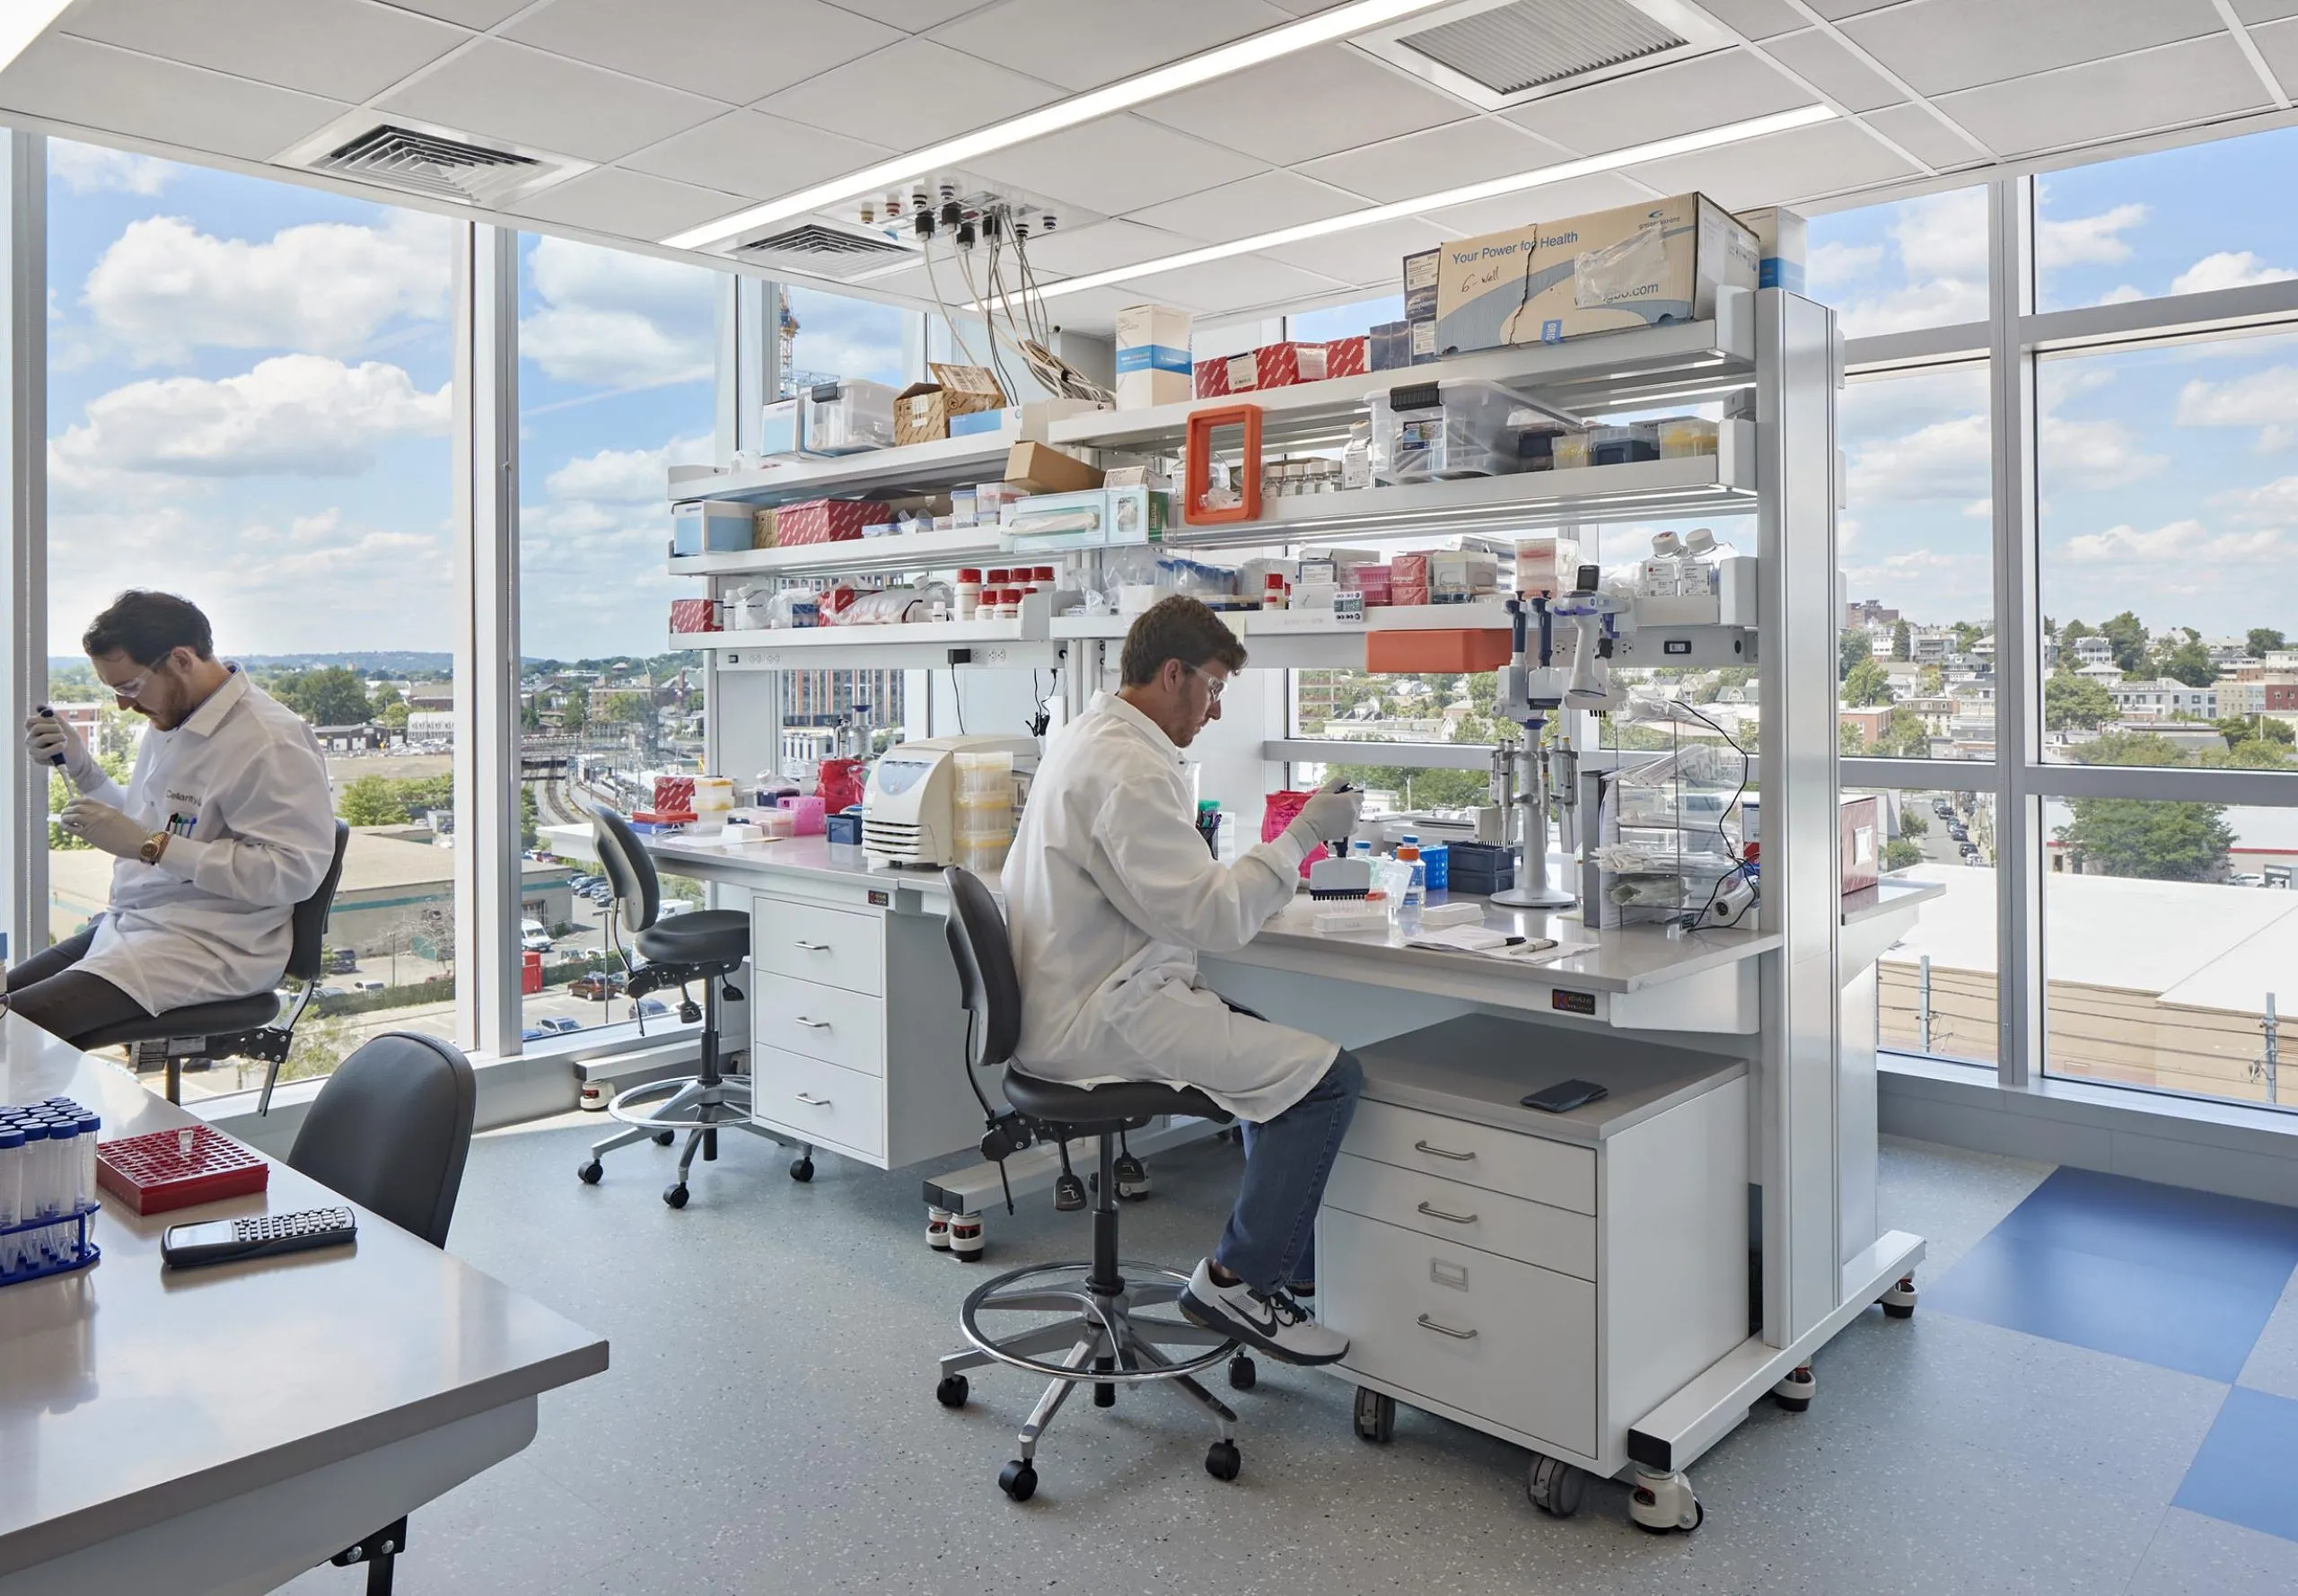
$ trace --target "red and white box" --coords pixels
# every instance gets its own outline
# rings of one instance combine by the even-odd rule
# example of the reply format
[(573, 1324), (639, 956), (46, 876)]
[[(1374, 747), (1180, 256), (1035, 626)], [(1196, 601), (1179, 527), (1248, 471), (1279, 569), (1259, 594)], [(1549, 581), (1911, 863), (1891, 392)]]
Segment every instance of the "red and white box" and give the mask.
[(1346, 573), (1345, 587), (1352, 587), (1361, 594), (1363, 602), (1366, 608), (1390, 606), (1392, 600), (1392, 570), (1387, 563), (1353, 565)]
[(777, 546), (785, 548), (860, 539), (864, 527), (890, 520), (884, 505), (875, 501), (823, 499), (782, 506), (776, 516)]
[(1197, 361), (1193, 368), (1193, 383), (1194, 396), (1199, 399), (1225, 396), (1231, 392), (1228, 377), (1229, 361), (1225, 358)]
[(691, 776), (658, 776), (653, 778), (653, 810), (658, 812), (692, 812), (694, 809), (695, 780)]
[(717, 632), (723, 629), (719, 617), (719, 607), (715, 601), (706, 599), (672, 600), (671, 609), (671, 631), (679, 634)]
[(1232, 357), (1227, 363), (1228, 391), (1233, 393), (1323, 381), (1327, 375), (1327, 347), (1324, 344), (1287, 342), (1261, 346), (1256, 350)]
[(1369, 369), (1369, 338), (1365, 334), (1328, 341), (1325, 345), (1326, 357), (1326, 377), (1330, 378), (1365, 375)]

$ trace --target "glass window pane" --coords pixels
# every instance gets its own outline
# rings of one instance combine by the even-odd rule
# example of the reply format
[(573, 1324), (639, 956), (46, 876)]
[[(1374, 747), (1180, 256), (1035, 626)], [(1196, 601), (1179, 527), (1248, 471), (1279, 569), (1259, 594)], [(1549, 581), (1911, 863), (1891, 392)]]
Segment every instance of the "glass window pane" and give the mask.
[(2187, 342), (2045, 359), (2039, 368), (2040, 599), (2043, 615), (2044, 759), (2053, 762), (2286, 768), (2298, 733), (2298, 601), (2286, 578), (2296, 545), (2288, 529), (2298, 512), (2298, 472), (2285, 452), (2298, 438), (2289, 397), (2298, 384), (2298, 338), (2284, 335)]
[(2287, 1105), (2298, 1097), (2298, 1081), (2281, 1080), (2278, 1058), (2269, 1069), (2270, 1013), (2292, 1002), (2298, 973), (2298, 897), (2289, 890), (2298, 861), (2298, 811), (2112, 798), (2048, 802), (2045, 807), (2044, 969), (2048, 978), (2046, 1059), (2049, 1073), (2207, 1096)]
[(1808, 225), (1807, 288), (1811, 296), (1836, 307), (1846, 336), (1855, 338), (1986, 320), (1988, 303), (1987, 189), (1978, 187), (1811, 217)]
[[(603, 802), (626, 811), (651, 803), (652, 774), (700, 768), (705, 681), (698, 653), (664, 653), (669, 602), (699, 590), (664, 570), (666, 468), (713, 459), (716, 274), (704, 268), (556, 239), (522, 236), (520, 248), (522, 803), (529, 818), (521, 936), (531, 986), (522, 1012), (527, 1040), (632, 1019), (632, 1006), (601, 980), (621, 969), (607, 937), (608, 906), (583, 835), (571, 839), (562, 860), (541, 827), (564, 826), (587, 834), (589, 804)], [(699, 904), (699, 883), (665, 876), (666, 903)]]
[[(57, 140), (49, 144), (49, 628), (56, 659), (47, 697), (83, 723), (107, 768), (126, 775), (145, 723), (103, 697), (76, 644), (89, 620), (132, 582), (182, 592), (211, 618), (218, 653), (320, 729), (339, 814), (355, 827), (333, 915), (319, 999), (299, 1026), (285, 1078), (322, 1074), (373, 1032), (397, 1029), (453, 1036), (452, 855), (434, 844), (453, 826), (447, 749), (452, 723), (452, 520), (451, 223), (332, 194)], [(111, 861), (51, 831), (51, 934), (69, 935), (109, 901)], [(185, 1075), (187, 1096), (210, 1096), (259, 1084), (265, 1066), (231, 1063)]]
[(1287, 320), (1287, 337), (1294, 341), (1321, 342), (1364, 334), (1373, 326), (1404, 320), (1403, 299), (1399, 294), (1291, 315)]
[(2241, 286), (2298, 276), (2298, 218), (2286, 205), (2255, 203), (2260, 196), (2288, 192), (2298, 173), (2298, 129), (2284, 128), (2054, 171), (2038, 179), (2035, 252), (2039, 305), (2046, 311)]
[(1852, 381), (1840, 394), (1839, 434), (1849, 460), (1848, 508), (1839, 521), (1839, 561), (1850, 585), (1840, 653), (1840, 732), (1845, 754), (1989, 760), (1995, 749), (1993, 653), (1992, 513), (1987, 366), (1980, 364)]
[(1995, 889), (1992, 796), (1985, 793), (1944, 787), (1921, 790), (1846, 789), (1873, 793), (1879, 799), (1887, 836), (1881, 864), (1886, 873), (1905, 880), (1942, 883), (1946, 896), (1922, 904), (1916, 925), (1879, 960), (1876, 999), (1879, 1046), (1887, 1050), (1992, 1065), (1997, 1054)]
[[(865, 379), (899, 389), (904, 385), (904, 312), (895, 306), (795, 286), (785, 286), (787, 381), (792, 390), (839, 378)], [(977, 336), (972, 341), (974, 351), (987, 360), (987, 350)]]

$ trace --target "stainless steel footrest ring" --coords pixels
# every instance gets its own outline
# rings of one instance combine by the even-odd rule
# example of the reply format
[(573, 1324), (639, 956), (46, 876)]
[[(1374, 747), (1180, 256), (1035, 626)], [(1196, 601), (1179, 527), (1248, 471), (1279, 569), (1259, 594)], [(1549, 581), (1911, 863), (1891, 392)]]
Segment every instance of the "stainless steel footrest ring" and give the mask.
[[(667, 1106), (680, 1095), (698, 1086), (695, 1077), (646, 1083), (626, 1089), (610, 1100), (606, 1112), (616, 1120), (650, 1131), (716, 1129), (750, 1120), (751, 1113), (746, 1083), (739, 1100), (689, 1105), (677, 1118), (648, 1111), (654, 1105)], [(720, 1088), (723, 1092), (732, 1083), (728, 1082)]]
[[(1126, 1331), (1162, 1350), (1158, 1329), (1179, 1322), (1135, 1312), (1126, 1296), (1104, 1300), (1092, 1293), (1086, 1284), (1094, 1266), (1087, 1262), (1063, 1262), (1020, 1268), (992, 1278), (969, 1295), (960, 1308), (960, 1330), (969, 1344), (988, 1358), (1052, 1379), (1083, 1383), (1140, 1384), (1192, 1375), (1225, 1362), (1237, 1351), (1234, 1339), (1204, 1351), (1187, 1342), (1196, 1355), (1153, 1368), (1095, 1370), (1004, 1349), (997, 1336), (981, 1327), (980, 1314), (1000, 1312), (1000, 1305), (987, 1299), (1026, 1282), (1043, 1282), (1045, 1293), (1076, 1298), (1081, 1311), (1066, 1314), (1040, 1306), (1017, 1306), (1004, 1311), (1028, 1317), (1004, 1332), (1013, 1338), (1044, 1330), (1050, 1323), (1074, 1323), (1081, 1338), (1101, 1330), (1110, 1335), (1113, 1345), (1122, 1346)], [(1150, 1264), (1127, 1259), (1118, 1266), (1127, 1280), (1153, 1278), (1188, 1284), (1188, 1275)], [(1190, 1324), (1193, 1336), (1204, 1333)]]

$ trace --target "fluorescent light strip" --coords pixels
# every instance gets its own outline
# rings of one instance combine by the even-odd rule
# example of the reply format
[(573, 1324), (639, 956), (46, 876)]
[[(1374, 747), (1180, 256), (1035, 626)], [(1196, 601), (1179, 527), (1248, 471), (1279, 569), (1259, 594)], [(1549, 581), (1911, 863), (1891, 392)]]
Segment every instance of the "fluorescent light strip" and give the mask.
[(1203, 264), (1418, 215), (1425, 212), (1532, 189), (1567, 180), (1724, 145), (1832, 119), (1837, 114), (1826, 105), (1814, 105), (1458, 188), (1048, 285), (1038, 291), (1042, 298), (1049, 299), (1157, 273)]
[(920, 178), (1256, 66), (1446, 4), (1453, 0), (1358, 0), (1166, 66), (729, 215), (660, 241), (664, 247), (697, 250), (747, 231)]

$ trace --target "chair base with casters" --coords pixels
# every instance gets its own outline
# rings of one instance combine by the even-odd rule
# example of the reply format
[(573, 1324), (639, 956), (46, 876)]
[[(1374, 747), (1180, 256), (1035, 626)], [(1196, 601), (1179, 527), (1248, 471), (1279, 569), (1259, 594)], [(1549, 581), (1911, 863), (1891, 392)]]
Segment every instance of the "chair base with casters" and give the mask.
[(1180, 1319), (1176, 1304), (1188, 1280), (1188, 1274), (1119, 1258), (1118, 1136), (1161, 1115), (1184, 1115), (1226, 1122), (1231, 1117), (1196, 1090), (1143, 1082), (1085, 1087), (1041, 1081), (1009, 1069), (1004, 1080), (1009, 1103), (1055, 1137), (1096, 1137), (1100, 1155), (1092, 1200), (1093, 1255), (1091, 1260), (1027, 1267), (999, 1275), (969, 1294), (960, 1310), (960, 1328), (969, 1347), (941, 1357), (937, 1399), (946, 1407), (962, 1407), (970, 1394), (967, 1371), (1000, 1364), (1045, 1376), (1049, 1382), (1019, 1434), (1019, 1456), (1003, 1468), (997, 1484), (1014, 1502), (1026, 1501), (1037, 1489), (1036, 1451), (1043, 1434), (1077, 1384), (1092, 1385), (1096, 1407), (1114, 1407), (1119, 1388), (1170, 1381), (1212, 1418), (1217, 1434), (1205, 1458), (1207, 1472), (1224, 1481), (1237, 1478), (1241, 1464), (1232, 1431), (1236, 1415), (1194, 1377), (1226, 1361), (1232, 1386), (1243, 1390), (1255, 1383), (1255, 1367), (1232, 1337)]

